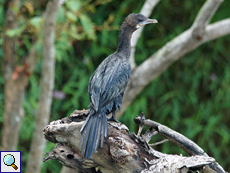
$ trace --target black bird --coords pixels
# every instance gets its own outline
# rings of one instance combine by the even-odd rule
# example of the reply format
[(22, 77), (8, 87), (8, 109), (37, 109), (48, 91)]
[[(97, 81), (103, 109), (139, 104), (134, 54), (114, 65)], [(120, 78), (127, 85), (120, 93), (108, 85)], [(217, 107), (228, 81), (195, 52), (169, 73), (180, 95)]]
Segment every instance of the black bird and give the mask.
[(90, 78), (88, 84), (88, 90), (90, 103), (89, 108), (90, 108), (90, 112), (80, 131), (81, 133), (80, 145), (82, 145), (82, 150), (81, 154), (84, 154), (86, 159), (90, 158), (90, 157), (97, 149), (100, 143), (102, 149), (104, 140), (107, 136), (107, 115), (112, 113), (112, 117), (108, 119), (113, 121), (118, 122), (115, 117), (115, 112), (121, 108), (122, 100), (126, 87), (128, 83), (131, 72), (131, 68), (129, 62), (130, 53), (131, 47), (130, 43), (131, 37), (133, 32), (142, 26), (152, 23), (157, 23), (156, 19), (149, 19), (141, 14), (134, 14), (134, 13), (127, 16), (121, 27), (119, 35), (119, 40), (118, 47), (117, 51), (106, 58), (98, 67)]

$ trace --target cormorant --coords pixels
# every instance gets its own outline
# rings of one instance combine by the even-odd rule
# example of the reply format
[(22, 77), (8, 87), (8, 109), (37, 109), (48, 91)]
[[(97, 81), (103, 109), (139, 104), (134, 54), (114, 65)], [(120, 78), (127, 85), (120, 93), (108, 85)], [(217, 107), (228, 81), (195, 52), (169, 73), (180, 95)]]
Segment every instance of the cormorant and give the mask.
[(121, 27), (119, 35), (119, 40), (118, 47), (117, 51), (106, 58), (98, 67), (90, 78), (88, 84), (88, 90), (90, 103), (89, 108), (90, 108), (90, 112), (80, 131), (81, 133), (81, 137), (79, 145), (82, 145), (82, 149), (81, 154), (84, 154), (86, 159), (90, 158), (90, 157), (97, 149), (100, 143), (101, 149), (103, 146), (104, 138), (107, 138), (107, 119), (106, 115), (112, 113), (112, 117), (108, 120), (110, 120), (118, 122), (115, 117), (115, 112), (121, 108), (122, 100), (126, 87), (128, 83), (131, 72), (131, 68), (129, 62), (130, 53), (131, 47), (130, 43), (131, 37), (133, 32), (139, 28), (147, 24), (153, 23), (157, 23), (157, 20), (153, 19), (149, 19), (141, 14), (134, 14), (134, 13), (127, 16)]

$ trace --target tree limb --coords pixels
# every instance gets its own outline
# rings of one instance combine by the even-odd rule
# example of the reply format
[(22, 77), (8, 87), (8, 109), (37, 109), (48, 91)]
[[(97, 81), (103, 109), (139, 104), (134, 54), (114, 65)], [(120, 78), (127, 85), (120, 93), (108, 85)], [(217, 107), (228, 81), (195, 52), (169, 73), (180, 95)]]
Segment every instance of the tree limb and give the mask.
[[(144, 27), (142, 27), (140, 28), (133, 33), (131, 40), (131, 54), (129, 60), (131, 67), (133, 70), (136, 66), (135, 61), (135, 51), (137, 43), (140, 37)], [(147, 17), (149, 17), (153, 10), (156, 5), (157, 5), (160, 0), (146, 0), (140, 12), (142, 14), (146, 16)]]
[(224, 20), (208, 25), (206, 28), (206, 30), (202, 41), (198, 46), (204, 43), (218, 38), (226, 35), (230, 34), (230, 18)]
[(205, 26), (204, 22), (206, 23), (210, 21), (210, 19), (222, 1), (219, 0), (214, 2), (210, 2), (213, 0), (208, 0), (204, 6), (200, 11), (198, 16), (200, 15), (205, 13), (207, 17), (205, 19), (198, 17), (197, 18), (194, 25), (190, 28), (169, 42), (159, 50), (151, 56), (135, 69), (132, 73), (129, 84), (124, 95), (122, 107), (121, 112), (117, 113), (117, 117), (121, 116), (125, 110), (131, 103), (134, 99), (143, 89), (149, 83), (158, 76), (174, 62), (186, 54), (190, 52), (202, 44), (225, 35), (230, 34), (230, 26), (229, 28), (230, 23), (229, 18), (206, 26), (201, 36), (199, 32), (194, 32), (198, 27)]
[(52, 95), (54, 84), (55, 59), (54, 45), (55, 35), (55, 29), (56, 19), (58, 11), (60, 4), (59, 0), (50, 0), (47, 5), (44, 18), (45, 22), (43, 28), (43, 52), (42, 75), (40, 83), (40, 91), (38, 107), (36, 115), (34, 134), (32, 140), (31, 147), (29, 155), (27, 162), (26, 173), (34, 172), (41, 173), (41, 168), (43, 153), (46, 145), (46, 141), (42, 137), (41, 131), (46, 124), (48, 124), (49, 119), (52, 100)]
[(200, 10), (191, 28), (193, 31), (193, 33), (192, 33), (196, 40), (202, 40), (204, 35), (205, 29), (208, 24), (217, 10), (220, 5), (223, 1), (224, 0), (207, 0), (203, 6)]
[(28, 68), (28, 73), (31, 74), (34, 70), (37, 64), (39, 58), (38, 53), (36, 48), (37, 44), (38, 43), (34, 43), (34, 46), (33, 44), (28, 55), (25, 59), (26, 64), (27, 62)]
[[(104, 147), (99, 149), (90, 159), (84, 159), (81, 155), (81, 149), (79, 148), (80, 134), (80, 129), (84, 120), (88, 114), (88, 110), (76, 111), (70, 115), (72, 116), (52, 122), (44, 128), (43, 132), (46, 139), (54, 143), (58, 143), (56, 147), (51, 152), (47, 153), (49, 155), (43, 161), (47, 161), (51, 159), (55, 159), (61, 161), (66, 166), (76, 170), (76, 171), (80, 170), (83, 172), (92, 172), (96, 170), (105, 173), (115, 173), (125, 172), (129, 173), (134, 172), (140, 172), (144, 173), (153, 172), (162, 172), (166, 171), (178, 173), (181, 172), (187, 172), (190, 170), (203, 170), (205, 165), (209, 165), (213, 163), (216, 163), (214, 159), (206, 155), (200, 156), (196, 155), (196, 156), (187, 157), (175, 155), (164, 154), (153, 149), (146, 143), (145, 139), (137, 136), (133, 133), (127, 133), (127, 127), (122, 124), (112, 122), (108, 122), (108, 136), (105, 140)], [(160, 133), (164, 133), (163, 129), (159, 125), (161, 124), (153, 122), (155, 123), (154, 127), (158, 127), (158, 129), (162, 129)], [(174, 138), (177, 139), (179, 133), (175, 132), (175, 136), (170, 135), (170, 140)], [(190, 140), (184, 137), (184, 146)], [(144, 125), (147, 125), (143, 122), (148, 122), (151, 120), (140, 121)], [(217, 171), (210, 167), (210, 170), (217, 172)], [(202, 149), (201, 153), (204, 153)]]
[(220, 5), (223, 1), (224, 0), (207, 0), (198, 13), (198, 14), (192, 26), (192, 28), (197, 29), (197, 28), (201, 28), (205, 29), (205, 28), (209, 23), (215, 13)]

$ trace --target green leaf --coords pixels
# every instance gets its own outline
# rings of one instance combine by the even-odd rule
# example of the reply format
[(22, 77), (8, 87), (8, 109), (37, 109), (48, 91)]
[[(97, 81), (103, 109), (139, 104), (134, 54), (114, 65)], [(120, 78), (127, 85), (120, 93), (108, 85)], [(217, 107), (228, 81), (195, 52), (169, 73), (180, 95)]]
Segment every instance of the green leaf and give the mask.
[(75, 14), (69, 11), (67, 12), (66, 13), (67, 18), (68, 18), (73, 21), (76, 22), (78, 18), (77, 17)]
[(41, 23), (42, 25), (43, 18), (41, 17), (36, 16), (36, 17), (31, 18), (29, 22), (30, 22), (30, 24), (34, 26), (36, 28), (41, 28)]
[(9, 29), (5, 32), (7, 36), (12, 37), (18, 36), (23, 32), (26, 27), (24, 24), (23, 26), (22, 26), (18, 28), (13, 29)]
[(58, 11), (57, 18), (57, 23), (61, 22), (65, 22), (66, 20), (64, 7), (62, 5)]
[(4, 44), (3, 43), (3, 38), (0, 38), (0, 45)]
[(10, 37), (14, 37), (14, 36), (18, 35), (18, 29), (10, 29), (6, 31), (6, 35)]
[(79, 16), (81, 20), (81, 22), (86, 33), (88, 37), (89, 38), (93, 40), (97, 39), (96, 38), (94, 27), (94, 26), (93, 22), (89, 19), (89, 17), (84, 14), (82, 14)]
[(73, 0), (69, 0), (65, 2), (66, 5), (68, 9), (72, 10), (73, 11), (77, 11), (81, 8), (82, 4), (82, 2), (80, 1)]

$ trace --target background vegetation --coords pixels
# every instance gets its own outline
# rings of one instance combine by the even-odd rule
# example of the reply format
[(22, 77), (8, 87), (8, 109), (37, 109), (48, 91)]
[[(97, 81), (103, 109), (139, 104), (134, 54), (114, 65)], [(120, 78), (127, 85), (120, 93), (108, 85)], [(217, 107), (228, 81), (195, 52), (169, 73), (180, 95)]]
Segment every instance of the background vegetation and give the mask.
[[(166, 125), (191, 139), (204, 149), (207, 154), (213, 157), (223, 166), (226, 171), (230, 172), (230, 92), (230, 51), (229, 47), (230, 35), (205, 44), (172, 65), (160, 76), (144, 89), (122, 116), (120, 121), (128, 126), (131, 131), (137, 131), (137, 127), (133, 121), (134, 116), (144, 111), (146, 117)], [(119, 26), (129, 13), (139, 13), (144, 1), (120, 0), (91, 0), (85, 1), (67, 0), (59, 11), (56, 30), (56, 60), (55, 87), (51, 117), (51, 121), (66, 117), (76, 109), (87, 108), (89, 102), (87, 92), (87, 83), (90, 76), (103, 59), (116, 50)], [(151, 17), (157, 19), (159, 24), (146, 27), (136, 49), (136, 63), (139, 64), (173, 38), (191, 26), (197, 13), (204, 2), (200, 1), (176, 1), (164, 0), (157, 5)], [(44, 0), (35, 2), (31, 1), (22, 1), (20, 12), (18, 29), (5, 34), (18, 36), (17, 49), (18, 64), (22, 65), (23, 59), (28, 53), (32, 42), (41, 39), (42, 14), (48, 1)], [(38, 62), (35, 72), (31, 75), (24, 102), (25, 114), (21, 130), (18, 150), (22, 151), (22, 173), (25, 167), (33, 130), (39, 90), (39, 82), (41, 67), (41, 61)], [(212, 20), (214, 22), (229, 17), (230, 1), (224, 1)], [(171, 143), (167, 143), (154, 148), (166, 153), (186, 154)], [(43, 164), (43, 172), (60, 172), (61, 164), (56, 161), (50, 161)], [(4, 80), (0, 72), (0, 127), (2, 127), (3, 120), (4, 98), (3, 92)], [(5, 0), (0, 0), (0, 30), (2, 35), (4, 26)], [(0, 36), (0, 63), (3, 58), (2, 46), (3, 40)], [(47, 152), (51, 150), (53, 144), (47, 143)], [(160, 140), (159, 136), (154, 138), (152, 142)]]

